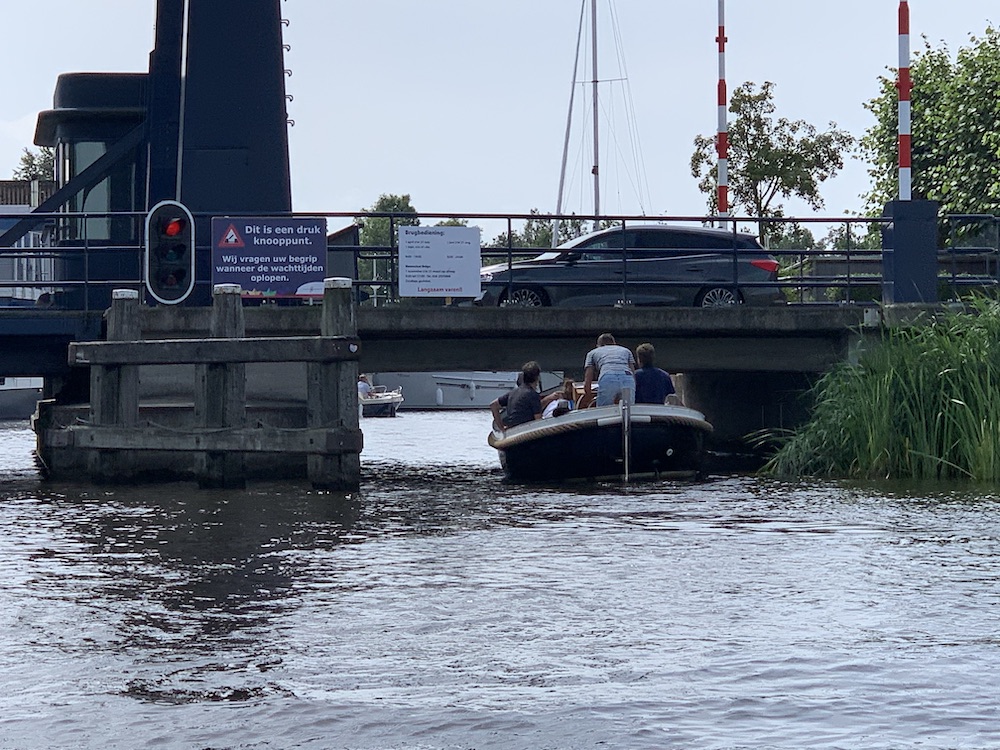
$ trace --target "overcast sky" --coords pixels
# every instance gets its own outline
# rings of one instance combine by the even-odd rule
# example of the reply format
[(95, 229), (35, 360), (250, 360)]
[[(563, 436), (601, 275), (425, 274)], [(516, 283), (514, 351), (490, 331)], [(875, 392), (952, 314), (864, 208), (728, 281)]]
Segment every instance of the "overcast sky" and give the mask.
[[(287, 91), (295, 98), (288, 105), (293, 198), (295, 211), (354, 211), (371, 205), (381, 193), (409, 193), (416, 209), (427, 212), (497, 213), (555, 210), (581, 0), (285, 0)], [(601, 118), (620, 123), (601, 137), (602, 211), (609, 214), (702, 215), (707, 204), (688, 168), (695, 135), (716, 132), (717, 0), (599, 0), (599, 79), (626, 78), (635, 118)], [(727, 5), (727, 75), (730, 91), (743, 81), (774, 81), (778, 114), (826, 128), (830, 121), (859, 137), (873, 123), (863, 104), (877, 93), (878, 77), (897, 65), (897, 0), (728, 0)], [(154, 0), (50, 0), (40, 3), (6, 0), (0, 38), (0, 69), (5, 70), (0, 123), (0, 178), (9, 179), (24, 147), (31, 145), (37, 112), (50, 108), (57, 74), (78, 71), (146, 71), (153, 40)], [(1000, 18), (997, 0), (910, 0), (913, 48), (946, 43), (953, 52)], [(860, 209), (867, 182), (866, 166), (853, 160), (838, 177), (822, 186), (829, 217)], [(592, 211), (591, 147), (574, 134), (564, 209), (584, 213)], [(637, 130), (646, 199), (640, 200), (625, 175), (628, 123)], [(623, 81), (601, 84), (602, 108), (623, 115)], [(576, 103), (590, 109), (590, 86), (576, 86)], [(573, 130), (590, 130), (589, 114), (580, 109)], [(792, 203), (792, 214), (812, 214)], [(589, 61), (578, 77), (590, 79)]]

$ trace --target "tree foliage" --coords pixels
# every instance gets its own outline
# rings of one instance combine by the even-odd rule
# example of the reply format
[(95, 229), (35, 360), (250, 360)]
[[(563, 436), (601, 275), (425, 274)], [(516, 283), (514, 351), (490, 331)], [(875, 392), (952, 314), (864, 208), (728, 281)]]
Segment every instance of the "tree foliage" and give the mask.
[[(953, 59), (946, 45), (934, 50), (925, 39), (924, 48), (913, 56), (910, 68), (911, 77), (912, 191), (914, 196), (939, 201), (943, 213), (1000, 213), (1000, 84), (1000, 32), (988, 27), (982, 37), (970, 36), (970, 45), (961, 49)], [(898, 197), (898, 93), (894, 77), (882, 77), (880, 94), (864, 106), (876, 117), (876, 122), (861, 139), (861, 153), (868, 162), (872, 183), (872, 191), (865, 196), (869, 210), (881, 212), (884, 204)]]
[(21, 155), (19, 165), (13, 172), (12, 178), (16, 180), (29, 181), (37, 179), (50, 181), (55, 179), (54, 168), (54, 150), (50, 147), (42, 147), (36, 152), (24, 147)]
[[(488, 247), (515, 247), (552, 248), (553, 217), (541, 214), (537, 208), (533, 208), (530, 212), (532, 218), (528, 218), (520, 231), (504, 232), (498, 235), (489, 243)], [(572, 217), (568, 218), (564, 217), (559, 220), (558, 229), (557, 246), (591, 231), (590, 220)], [(596, 228), (601, 229), (619, 226), (617, 222), (610, 220), (601, 220)]]
[[(398, 238), (398, 227), (402, 225), (419, 226), (420, 222), (416, 210), (412, 205), (410, 195), (382, 194), (369, 209), (362, 209), (362, 215), (356, 217), (356, 221), (361, 224), (360, 239), (361, 246), (378, 247), (391, 247)], [(392, 217), (378, 214), (393, 214)]]
[[(741, 210), (754, 217), (780, 217), (784, 215), (781, 200), (795, 197), (803, 200), (814, 209), (822, 208), (824, 203), (819, 191), (820, 183), (834, 176), (843, 168), (845, 152), (853, 148), (854, 138), (831, 122), (824, 133), (805, 121), (775, 117), (774, 83), (766, 82), (758, 88), (753, 82), (747, 82), (735, 89), (730, 99), (729, 111), (736, 117), (729, 125), (728, 182), (732, 214)], [(690, 164), (692, 175), (699, 179), (699, 189), (706, 194), (710, 213), (718, 212), (716, 188), (718, 175), (715, 136), (697, 136)], [(762, 225), (762, 236), (779, 231), (777, 224)]]
[[(490, 247), (519, 247), (548, 248), (552, 247), (553, 218), (542, 214), (536, 207), (530, 210), (531, 217), (524, 224), (520, 231), (514, 230), (497, 235), (489, 244)], [(572, 218), (568, 219), (562, 218), (559, 223), (557, 244), (561, 244), (587, 232), (586, 221), (582, 219)]]
[[(371, 248), (389, 248), (395, 246), (398, 240), (398, 228), (402, 225), (419, 226), (420, 222), (416, 210), (411, 203), (410, 195), (382, 194), (369, 209), (362, 209), (362, 214), (355, 219), (361, 226), (359, 239), (361, 246)], [(379, 281), (389, 281), (394, 277), (393, 266), (395, 261), (391, 252), (386, 249), (360, 253), (358, 259), (358, 278)]]

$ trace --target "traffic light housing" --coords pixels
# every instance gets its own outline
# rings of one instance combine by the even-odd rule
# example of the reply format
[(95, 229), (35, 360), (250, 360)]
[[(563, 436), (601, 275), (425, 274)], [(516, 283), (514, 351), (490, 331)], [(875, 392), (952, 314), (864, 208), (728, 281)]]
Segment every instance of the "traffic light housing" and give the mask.
[(179, 202), (169, 200), (160, 202), (150, 210), (146, 217), (145, 236), (145, 280), (146, 288), (154, 299), (163, 304), (178, 304), (188, 297), (193, 290), (195, 281), (195, 257), (194, 224), (191, 212)]

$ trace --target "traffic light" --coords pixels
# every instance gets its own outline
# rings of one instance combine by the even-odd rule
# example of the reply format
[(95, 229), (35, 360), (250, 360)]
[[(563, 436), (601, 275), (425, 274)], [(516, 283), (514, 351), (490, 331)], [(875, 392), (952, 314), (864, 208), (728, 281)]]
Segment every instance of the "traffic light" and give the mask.
[(152, 208), (146, 217), (145, 272), (146, 288), (155, 300), (164, 304), (177, 304), (187, 298), (194, 288), (195, 268), (194, 222), (190, 211), (177, 201), (162, 201)]

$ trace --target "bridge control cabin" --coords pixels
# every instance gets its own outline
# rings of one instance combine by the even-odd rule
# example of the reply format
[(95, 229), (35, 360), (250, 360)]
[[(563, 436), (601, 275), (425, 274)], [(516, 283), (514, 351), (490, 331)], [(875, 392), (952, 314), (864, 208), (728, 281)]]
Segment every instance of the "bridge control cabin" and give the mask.
[[(145, 213), (162, 200), (180, 201), (196, 214), (285, 214), (291, 211), (284, 59), (280, 0), (148, 0), (156, 3), (155, 41), (146, 72), (68, 72), (57, 77), (52, 108), (38, 114), (34, 144), (54, 148), (57, 190), (10, 226), (0, 227), (0, 254), (30, 233), (44, 229), (52, 251), (53, 305), (66, 309), (104, 309), (109, 306), (112, 288), (140, 278)], [(190, 303), (206, 305), (211, 301), (210, 252), (203, 239), (197, 251), (198, 283)], [(208, 218), (200, 218), (196, 237), (209, 238)]]

